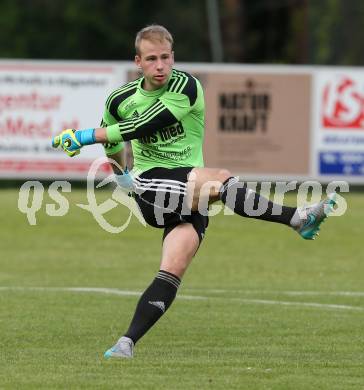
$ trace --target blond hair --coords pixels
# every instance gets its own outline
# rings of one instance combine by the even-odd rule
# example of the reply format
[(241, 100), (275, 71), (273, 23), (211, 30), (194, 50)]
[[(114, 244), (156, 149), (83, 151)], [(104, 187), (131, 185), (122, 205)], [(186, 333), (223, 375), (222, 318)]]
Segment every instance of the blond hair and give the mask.
[(171, 48), (173, 48), (173, 38), (170, 32), (164, 27), (156, 24), (152, 24), (147, 26), (138, 32), (136, 36), (135, 42), (135, 46), (136, 54), (140, 56), (140, 44), (141, 40), (145, 40), (162, 42), (166, 40), (171, 44)]

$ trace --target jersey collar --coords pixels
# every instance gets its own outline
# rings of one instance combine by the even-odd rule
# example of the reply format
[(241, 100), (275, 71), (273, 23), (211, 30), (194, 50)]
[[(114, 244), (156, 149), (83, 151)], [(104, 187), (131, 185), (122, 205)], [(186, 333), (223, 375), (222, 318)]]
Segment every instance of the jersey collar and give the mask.
[(145, 90), (142, 86), (144, 81), (144, 76), (140, 78), (140, 80), (138, 84), (138, 89), (140, 92), (142, 94), (146, 96), (152, 97), (159, 96), (165, 92), (165, 91), (168, 87), (168, 85), (172, 76), (173, 70), (172, 71), (169, 77), (169, 78), (165, 84), (160, 88), (156, 90), (150, 91)]

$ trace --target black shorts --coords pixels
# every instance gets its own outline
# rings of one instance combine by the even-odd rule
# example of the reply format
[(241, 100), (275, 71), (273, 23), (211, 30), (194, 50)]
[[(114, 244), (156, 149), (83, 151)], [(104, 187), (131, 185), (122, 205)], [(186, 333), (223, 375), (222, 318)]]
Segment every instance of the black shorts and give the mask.
[(134, 197), (139, 206), (145, 221), (151, 226), (165, 229), (163, 239), (173, 228), (182, 223), (191, 223), (198, 235), (201, 243), (208, 225), (208, 216), (203, 215), (196, 211), (191, 211), (188, 206), (187, 201), (187, 184), (188, 176), (193, 167), (181, 167), (172, 169), (164, 168), (154, 168), (143, 173), (139, 176), (134, 177)]

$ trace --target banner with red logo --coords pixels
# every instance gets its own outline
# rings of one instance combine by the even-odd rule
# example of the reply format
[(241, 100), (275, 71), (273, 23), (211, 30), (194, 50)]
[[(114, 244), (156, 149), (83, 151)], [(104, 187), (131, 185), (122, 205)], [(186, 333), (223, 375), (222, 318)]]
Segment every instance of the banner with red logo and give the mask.
[(337, 176), (358, 182), (364, 181), (364, 70), (332, 68), (315, 72), (316, 86), (314, 121), (315, 147), (315, 159), (317, 174), (321, 177)]
[(116, 66), (108, 63), (63, 62), (27, 61), (12, 62), (6, 61), (0, 61), (0, 177), (39, 178), (62, 178), (85, 179), (89, 168), (94, 159), (104, 155), (103, 147), (99, 145), (83, 148), (80, 155), (75, 158), (70, 158), (62, 151), (51, 147), (51, 138), (65, 128), (83, 129), (98, 126), (102, 118), (105, 100), (110, 92), (124, 82), (125, 76), (120, 70), (120, 65)]

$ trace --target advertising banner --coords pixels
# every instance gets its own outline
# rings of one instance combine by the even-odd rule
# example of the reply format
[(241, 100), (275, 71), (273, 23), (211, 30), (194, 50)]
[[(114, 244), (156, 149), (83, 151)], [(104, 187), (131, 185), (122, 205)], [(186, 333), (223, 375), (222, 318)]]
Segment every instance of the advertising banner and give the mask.
[(205, 158), (207, 166), (216, 167), (224, 167), (236, 173), (259, 177), (264, 176), (268, 177), (309, 176), (310, 162), (310, 110), (311, 76), (307, 74), (276, 74), (248, 73), (243, 71), (238, 73), (201, 73), (200, 77), (204, 85), (206, 106), (206, 127)]
[(125, 76), (120, 67), (111, 64), (43, 62), (5, 62), (0, 62), (0, 177), (39, 178), (62, 178), (85, 179), (90, 165), (94, 159), (104, 155), (103, 149), (101, 145), (83, 148), (80, 155), (75, 158), (69, 158), (62, 150), (51, 148), (51, 138), (65, 128), (83, 129), (98, 126), (102, 117), (105, 101), (109, 93), (125, 81)]
[[(194, 64), (176, 64), (176, 68), (186, 71), (198, 77), (204, 88), (206, 109), (204, 154), (206, 166), (226, 168), (248, 179), (296, 180), (317, 179), (321, 181), (344, 180), (353, 183), (364, 183), (364, 70), (360, 68), (261, 66)], [(0, 178), (67, 178), (84, 180), (91, 164), (96, 158), (105, 155), (101, 145), (83, 148), (81, 154), (74, 158), (69, 158), (60, 150), (51, 148), (52, 136), (69, 127), (83, 129), (98, 126), (102, 117), (105, 101), (110, 92), (129, 80), (138, 77), (134, 63), (128, 62), (19, 61), (0, 61)], [(125, 150), (131, 166), (132, 156), (129, 145)]]
[(331, 69), (320, 70), (315, 72), (315, 100), (317, 109), (315, 113), (314, 127), (315, 141), (315, 158), (316, 174), (324, 179), (328, 177), (338, 177), (353, 182), (364, 182), (364, 70), (338, 68), (337, 70)]

